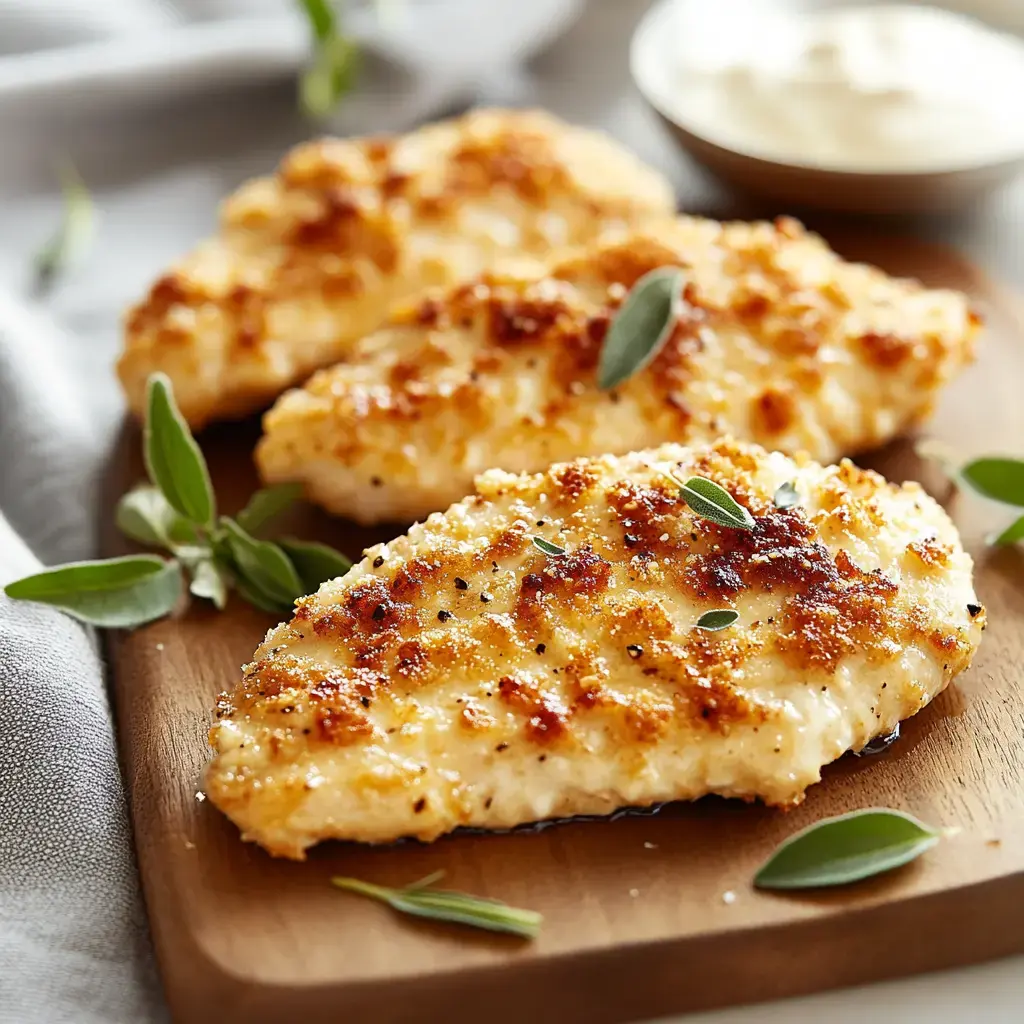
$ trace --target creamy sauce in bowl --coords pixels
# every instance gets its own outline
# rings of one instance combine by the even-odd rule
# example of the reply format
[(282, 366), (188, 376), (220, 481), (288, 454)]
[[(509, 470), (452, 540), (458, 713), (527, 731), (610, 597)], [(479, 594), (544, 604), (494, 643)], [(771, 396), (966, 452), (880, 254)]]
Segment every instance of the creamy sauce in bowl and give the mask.
[(916, 172), (966, 168), (1015, 160), (1024, 154), (1024, 119), (1018, 110), (1024, 91), (1024, 41), (964, 16), (933, 7), (896, 5), (850, 7), (803, 12), (755, 2), (723, 0), (714, 5), (676, 0), (653, 9), (633, 40), (632, 65), (638, 84), (655, 106), (683, 127), (725, 148), (784, 163), (863, 173)]

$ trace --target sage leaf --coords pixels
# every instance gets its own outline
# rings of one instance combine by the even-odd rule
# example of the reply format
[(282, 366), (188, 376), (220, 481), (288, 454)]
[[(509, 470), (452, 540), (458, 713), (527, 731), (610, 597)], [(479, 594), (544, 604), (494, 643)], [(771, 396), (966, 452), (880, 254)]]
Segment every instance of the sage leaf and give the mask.
[(1002, 531), (988, 539), (988, 543), (993, 546), (1006, 546), (1024, 540), (1024, 516), (1021, 516)]
[(799, 504), (800, 500), (800, 496), (793, 482), (788, 482), (781, 485), (775, 492), (773, 501), (776, 508), (785, 509), (793, 507)]
[(148, 382), (147, 413), (144, 435), (144, 455), (148, 475), (174, 509), (192, 522), (207, 528), (213, 527), (216, 511), (215, 498), (206, 462), (175, 402), (169, 379), (162, 373), (151, 374)]
[(883, 873), (912, 861), (937, 843), (941, 834), (908, 814), (890, 809), (864, 809), (821, 821), (798, 833), (782, 843), (754, 877), (755, 886), (766, 889), (802, 889), (843, 885)]
[(119, 500), (115, 516), (115, 522), (121, 532), (130, 538), (144, 544), (174, 550), (177, 546), (195, 544), (197, 540), (195, 527), (175, 510), (157, 488), (149, 485), (141, 485), (126, 494)]
[(532, 539), (534, 546), (549, 557), (559, 557), (566, 555), (566, 548), (560, 546), (548, 541), (543, 538), (535, 535)]
[(250, 534), (257, 534), (261, 528), (280, 514), (296, 501), (302, 495), (302, 484), (287, 483), (257, 490), (250, 498), (245, 507), (235, 517), (235, 521)]
[(8, 597), (46, 603), (85, 623), (106, 628), (131, 628), (167, 615), (173, 610), (182, 592), (182, 578), (179, 564), (153, 555), (136, 555), (106, 560), (85, 561), (59, 566), (8, 584), (4, 589)]
[(277, 542), (285, 552), (298, 574), (302, 582), (304, 593), (308, 594), (315, 593), (323, 583), (347, 574), (353, 563), (340, 552), (322, 543), (301, 541), (293, 538), (285, 538)]
[(747, 530), (752, 530), (756, 524), (749, 511), (738, 503), (726, 490), (712, 481), (695, 475), (680, 485), (680, 495), (697, 515), (710, 520), (721, 526)]
[(438, 873), (405, 888), (391, 888), (348, 877), (333, 877), (332, 884), (339, 888), (376, 899), (403, 913), (434, 920), (455, 923), (496, 932), (506, 933), (529, 939), (537, 937), (543, 919), (541, 913), (513, 907), (498, 900), (473, 896), (461, 892), (431, 888), (430, 884), (438, 879), (442, 873)]
[(66, 163), (59, 169), (63, 198), (62, 220), (54, 236), (40, 249), (35, 258), (33, 289), (34, 295), (41, 296), (50, 290), (60, 274), (76, 257), (87, 249), (94, 234), (95, 222), (95, 207), (90, 193), (72, 164)]
[(261, 610), (279, 618), (283, 615), (288, 615), (292, 610), (292, 602), (283, 602), (276, 600), (240, 578), (235, 579), (235, 590), (246, 602)]
[(210, 556), (197, 561), (191, 569), (192, 576), (189, 586), (190, 592), (197, 597), (210, 600), (218, 610), (223, 610), (227, 604), (228, 582), (224, 571)]
[(671, 335), (682, 307), (683, 271), (677, 267), (661, 267), (647, 273), (633, 287), (611, 323), (602, 346), (598, 368), (598, 385), (604, 391), (619, 385), (647, 366), (655, 357)]
[(1024, 461), (1012, 458), (986, 457), (970, 461), (961, 468), (959, 475), (962, 481), (983, 496), (1002, 503), (1024, 508)]
[(316, 119), (326, 117), (335, 107), (342, 96), (352, 88), (358, 70), (359, 54), (357, 43), (342, 31), (338, 13), (328, 0), (299, 0), (310, 24), (314, 40), (314, 52), (312, 62), (300, 79), (299, 88), (300, 105), (307, 116)]
[(737, 622), (740, 613), (732, 609), (723, 609), (721, 610), (713, 610), (703, 613), (696, 622), (696, 627), (710, 631), (718, 631), (726, 628)]
[(283, 608), (289, 608), (295, 599), (303, 595), (303, 585), (293, 565), (282, 549), (275, 543), (255, 539), (230, 518), (224, 517), (220, 520), (225, 531), (234, 566), (239, 576), (258, 593)]

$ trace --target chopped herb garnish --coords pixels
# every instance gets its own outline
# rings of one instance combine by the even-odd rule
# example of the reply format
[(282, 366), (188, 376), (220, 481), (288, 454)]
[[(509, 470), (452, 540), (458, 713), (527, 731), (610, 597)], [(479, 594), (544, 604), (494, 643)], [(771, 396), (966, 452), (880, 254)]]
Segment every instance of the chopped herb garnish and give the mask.
[(604, 391), (619, 385), (647, 366), (654, 359), (671, 335), (681, 310), (684, 273), (679, 267), (661, 267), (649, 272), (637, 281), (611, 322), (603, 343), (598, 368), (598, 385)]
[(510, 906), (500, 901), (453, 891), (436, 889), (430, 887), (443, 876), (443, 872), (437, 872), (418, 882), (403, 888), (391, 888), (348, 877), (333, 877), (332, 884), (339, 888), (378, 900), (403, 913), (439, 921), (450, 922), (531, 939), (537, 937), (543, 918), (539, 913)]
[(543, 538), (535, 535), (532, 539), (534, 546), (549, 557), (559, 557), (566, 554), (566, 548), (560, 546), (548, 541)]
[(696, 627), (710, 631), (718, 631), (726, 628), (737, 622), (740, 613), (732, 609), (711, 610), (702, 614), (696, 622)]

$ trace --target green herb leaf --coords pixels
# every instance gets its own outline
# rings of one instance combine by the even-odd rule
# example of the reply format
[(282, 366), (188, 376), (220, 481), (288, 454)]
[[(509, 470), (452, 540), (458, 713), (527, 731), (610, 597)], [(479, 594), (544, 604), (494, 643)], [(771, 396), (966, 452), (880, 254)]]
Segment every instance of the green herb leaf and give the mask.
[(316, 593), (322, 583), (345, 575), (353, 564), (347, 557), (327, 545), (321, 543), (300, 541), (292, 538), (285, 538), (277, 542), (286, 553), (299, 576), (306, 594)]
[(162, 372), (150, 375), (148, 383), (147, 414), (144, 432), (144, 453), (146, 466), (151, 482), (157, 486), (174, 509), (193, 523), (209, 528), (213, 526), (216, 510), (215, 498), (206, 462), (177, 407), (169, 379)]
[(350, 877), (333, 877), (332, 882), (336, 887), (361, 894), (388, 904), (394, 909), (412, 915), (442, 921), (451, 922), (492, 931), (507, 933), (531, 939), (536, 937), (543, 919), (539, 913), (510, 906), (500, 901), (452, 891), (429, 888), (429, 884), (440, 877), (439, 873), (410, 886), (400, 889), (381, 886)]
[(724, 629), (735, 623), (739, 617), (739, 613), (732, 609), (711, 610), (702, 614), (696, 622), (697, 627), (705, 630), (716, 631)]
[(149, 485), (141, 485), (122, 496), (117, 507), (115, 520), (118, 527), (125, 535), (141, 543), (173, 550), (180, 545), (196, 544), (197, 539), (196, 530), (192, 524), (173, 509), (158, 489)]
[(1018, 507), (1024, 507), (1024, 461), (1012, 458), (986, 457), (970, 461), (961, 468), (959, 475), (962, 480), (980, 494), (993, 500)]
[(793, 482), (788, 482), (781, 485), (776, 491), (774, 495), (774, 505), (780, 509), (785, 509), (796, 506), (800, 503), (800, 496)]
[(751, 531), (756, 523), (748, 510), (735, 501), (731, 495), (719, 485), (705, 478), (693, 476), (680, 486), (680, 495), (697, 515), (710, 520), (722, 526)]
[(307, 116), (317, 119), (327, 116), (335, 107), (343, 95), (352, 89), (358, 70), (359, 52), (357, 43), (342, 31), (337, 11), (327, 0), (300, 0), (311, 26), (316, 45), (312, 62), (300, 80), (299, 91), (300, 104)]
[(880, 874), (912, 861), (938, 842), (940, 833), (905, 813), (887, 809), (867, 809), (856, 811), (816, 823), (782, 843), (754, 878), (756, 887), (771, 889), (800, 889), (842, 885)]
[(282, 513), (300, 497), (303, 489), (300, 483), (287, 483), (257, 490), (250, 498), (246, 506), (235, 516), (235, 521), (250, 534), (256, 534), (262, 527)]
[(566, 555), (566, 548), (560, 546), (548, 541), (543, 538), (535, 535), (532, 539), (534, 546), (549, 557), (559, 557)]
[(181, 594), (182, 586), (181, 570), (177, 562), (165, 560), (153, 555), (137, 555), (107, 560), (85, 561), (59, 566), (8, 584), (4, 589), (8, 597), (50, 604), (83, 622), (107, 628), (131, 628), (164, 616), (172, 611)]
[(315, 39), (321, 42), (331, 37), (336, 29), (336, 13), (330, 0), (299, 0), (300, 5), (305, 12)]
[(242, 579), (236, 578), (234, 587), (239, 596), (248, 603), (259, 609), (272, 615), (279, 619), (284, 615), (290, 614), (292, 610), (292, 604), (277, 601), (257, 589)]
[(1002, 531), (988, 539), (988, 543), (993, 546), (1005, 546), (1016, 543), (1024, 539), (1024, 516), (1021, 516)]
[(277, 544), (255, 539), (230, 518), (222, 517), (221, 522), (225, 532), (234, 567), (239, 575), (248, 585), (250, 590), (283, 609), (290, 609), (295, 599), (303, 595), (303, 585), (289, 558)]
[(59, 275), (77, 255), (85, 251), (93, 237), (95, 224), (95, 209), (93, 201), (87, 188), (72, 164), (66, 163), (60, 168), (60, 174), (64, 204), (61, 224), (55, 234), (36, 255), (33, 290), (36, 295), (43, 295), (51, 288)]
[(191, 569), (192, 576), (189, 586), (190, 592), (197, 597), (210, 600), (218, 610), (223, 610), (227, 604), (228, 581), (225, 571), (216, 563), (212, 557), (206, 557), (195, 562)]
[(681, 309), (684, 273), (679, 267), (662, 267), (649, 272), (637, 281), (611, 323), (602, 346), (598, 369), (598, 385), (603, 390), (609, 390), (624, 382), (649, 364), (670, 337)]

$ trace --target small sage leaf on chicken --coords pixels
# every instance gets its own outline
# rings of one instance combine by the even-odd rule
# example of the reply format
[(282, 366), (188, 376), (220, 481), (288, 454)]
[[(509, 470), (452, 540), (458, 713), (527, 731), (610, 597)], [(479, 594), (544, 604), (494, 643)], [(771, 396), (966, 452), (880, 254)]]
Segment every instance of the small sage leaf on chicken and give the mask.
[(696, 514), (721, 526), (752, 531), (755, 525), (754, 519), (746, 508), (742, 506), (721, 486), (705, 478), (694, 476), (680, 485), (680, 494), (687, 504)]
[(719, 610), (713, 610), (703, 613), (696, 622), (696, 626), (704, 630), (715, 631), (724, 629), (734, 624), (739, 619), (739, 613), (732, 609), (723, 609)]
[(972, 460), (961, 467), (959, 474), (961, 480), (982, 496), (1006, 504), (1024, 508), (1024, 461), (1018, 459), (999, 457), (985, 457)]
[(429, 887), (442, 876), (442, 871), (404, 888), (391, 888), (348, 877), (333, 877), (332, 884), (339, 888), (376, 899), (403, 913), (434, 920), (460, 924), (491, 931), (506, 933), (529, 939), (536, 938), (543, 920), (541, 913), (514, 907), (497, 900), (475, 896), (455, 891), (437, 889)]
[(887, 809), (864, 809), (821, 821), (798, 833), (782, 843), (754, 877), (755, 886), (766, 889), (804, 889), (843, 885), (881, 874), (914, 860), (939, 841), (941, 833), (903, 812)]
[(8, 584), (4, 589), (8, 597), (50, 604), (82, 622), (106, 628), (131, 628), (170, 614), (182, 594), (182, 579), (180, 567), (176, 561), (167, 561), (154, 555), (136, 555), (113, 559), (72, 563), (53, 568)]
[(775, 492), (773, 501), (776, 508), (785, 509), (793, 507), (799, 504), (800, 500), (800, 496), (793, 482), (788, 482), (781, 485)]
[(671, 335), (681, 311), (684, 272), (678, 267), (661, 267), (647, 273), (634, 286), (611, 322), (602, 346), (598, 368), (598, 385), (604, 391), (619, 385), (650, 364)]
[(72, 260), (87, 249), (94, 235), (95, 223), (95, 208), (91, 195), (73, 165), (66, 163), (60, 169), (63, 203), (61, 222), (55, 234), (36, 254), (33, 290), (38, 297), (48, 292), (59, 276), (68, 266)]
[(342, 554), (326, 544), (302, 541), (291, 538), (286, 538), (278, 541), (300, 577), (305, 594), (315, 593), (323, 583), (347, 574), (353, 563)]
[(197, 539), (195, 527), (175, 510), (157, 488), (149, 485), (141, 485), (121, 497), (116, 510), (115, 521), (121, 532), (130, 538), (144, 544), (173, 550), (180, 545), (194, 544)]
[(216, 511), (215, 497), (205, 459), (176, 405), (170, 382), (163, 373), (150, 375), (148, 383), (147, 415), (144, 432), (144, 452), (147, 471), (151, 480), (160, 490), (174, 509), (195, 524), (208, 528), (213, 527)]
[(302, 495), (302, 485), (293, 483), (287, 483), (258, 490), (252, 495), (244, 508), (234, 517), (239, 526), (249, 533), (255, 535), (264, 526), (290, 507)]
[(560, 546), (548, 541), (542, 537), (534, 536), (532, 540), (535, 547), (549, 557), (559, 557), (566, 554), (566, 548)]
[(225, 531), (233, 565), (239, 577), (247, 583), (251, 589), (283, 608), (289, 608), (295, 599), (303, 595), (303, 584), (289, 558), (277, 544), (254, 538), (229, 518), (225, 517), (220, 520)]

